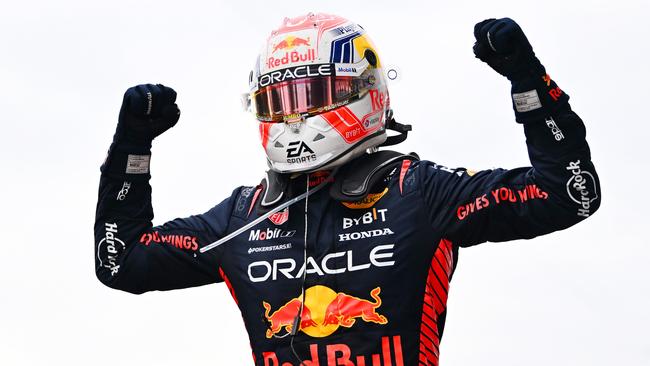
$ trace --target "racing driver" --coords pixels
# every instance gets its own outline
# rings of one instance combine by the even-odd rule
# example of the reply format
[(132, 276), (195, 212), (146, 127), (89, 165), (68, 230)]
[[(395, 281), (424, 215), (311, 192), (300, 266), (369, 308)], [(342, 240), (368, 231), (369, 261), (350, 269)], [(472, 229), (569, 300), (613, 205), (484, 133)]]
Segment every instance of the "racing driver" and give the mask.
[(411, 127), (394, 121), (382, 61), (363, 27), (335, 15), (311, 14), (287, 19), (268, 37), (249, 76), (250, 91), (244, 100), (257, 119), (269, 168), (258, 185), (237, 187), (230, 196), (205, 213), (153, 226), (149, 163), (152, 140), (176, 124), (180, 115), (174, 90), (159, 84), (138, 85), (126, 91), (112, 145), (102, 167), (95, 226), (95, 261), (97, 278), (109, 287), (137, 294), (155, 290), (173, 290), (224, 281), (241, 312), (250, 340), (255, 365), (370, 366), (438, 365), (450, 281), (458, 262), (459, 248), (490, 242), (527, 239), (569, 227), (594, 214), (600, 203), (599, 181), (591, 160), (582, 120), (570, 109), (568, 96), (548, 75), (518, 24), (509, 18), (484, 20), (474, 27), (476, 57), (512, 82), (511, 97), (516, 121), (523, 126), (531, 167), (474, 171), (452, 168), (383, 148), (403, 141)]

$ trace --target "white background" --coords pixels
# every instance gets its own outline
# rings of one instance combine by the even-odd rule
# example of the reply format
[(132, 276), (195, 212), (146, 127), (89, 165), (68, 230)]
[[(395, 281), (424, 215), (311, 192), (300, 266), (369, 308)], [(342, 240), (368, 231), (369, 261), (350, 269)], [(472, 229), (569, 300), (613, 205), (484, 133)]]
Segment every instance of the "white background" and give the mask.
[(522, 128), (513, 121), (507, 81), (472, 56), (473, 25), (484, 18), (510, 16), (521, 24), (549, 72), (571, 96), (572, 105), (586, 122), (593, 158), (602, 180), (603, 204), (597, 215), (574, 228), (530, 241), (485, 245), (461, 251), (459, 266), (453, 281), (441, 365), (650, 365), (650, 288), (647, 185), (649, 181), (649, 10), (648, 1), (468, 1), (442, 2), (260, 1), (69, 1), (5, 1), (0, 12), (0, 157), (2, 166), (0, 225), (0, 365), (250, 365), (250, 350), (239, 312), (224, 285), (136, 296), (108, 289), (95, 279), (93, 263), (93, 224), (100, 165), (111, 140), (124, 89), (138, 83), (159, 82), (176, 88), (183, 117), (177, 126), (154, 142), (152, 166), (156, 223), (207, 210), (229, 194), (236, 185), (256, 185), (266, 168), (255, 121), (240, 110), (238, 95), (246, 90), (248, 73), (263, 39), (286, 17), (313, 11), (338, 13), (363, 25), (377, 44), (385, 63), (399, 69), (402, 77), (389, 88), (398, 121), (413, 123), (415, 131), (400, 149), (446, 165), (474, 168), (515, 167), (528, 164)]

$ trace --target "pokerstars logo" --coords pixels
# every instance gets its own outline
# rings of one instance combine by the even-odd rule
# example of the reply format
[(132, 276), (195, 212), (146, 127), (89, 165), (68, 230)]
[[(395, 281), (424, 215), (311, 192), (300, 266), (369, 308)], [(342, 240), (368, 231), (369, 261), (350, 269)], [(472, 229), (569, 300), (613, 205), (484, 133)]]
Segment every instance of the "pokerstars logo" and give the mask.
[(248, 241), (261, 241), (282, 238), (286, 238), (293, 237), (296, 231), (294, 230), (286, 231), (288, 230), (282, 230), (278, 228), (272, 229), (268, 228), (264, 230), (259, 229), (250, 231)]

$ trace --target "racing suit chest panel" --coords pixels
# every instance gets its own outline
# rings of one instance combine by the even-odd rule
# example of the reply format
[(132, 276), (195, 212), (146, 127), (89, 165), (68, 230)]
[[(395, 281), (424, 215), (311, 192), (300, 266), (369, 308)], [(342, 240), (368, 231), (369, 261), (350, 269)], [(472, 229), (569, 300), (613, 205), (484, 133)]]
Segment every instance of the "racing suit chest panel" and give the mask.
[[(273, 349), (281, 362), (291, 360), (287, 340), (274, 337), (286, 335), (299, 311), (302, 277), (306, 271), (306, 296), (296, 343), (303, 343), (306, 350), (310, 344), (319, 344), (323, 353), (329, 343), (345, 342), (353, 354), (368, 355), (367, 363), (371, 364), (370, 356), (382, 346), (382, 337), (398, 336), (403, 348), (402, 358), (417, 357), (417, 342), (422, 314), (422, 304), (428, 267), (439, 238), (430, 225), (418, 192), (412, 189), (402, 195), (394, 182), (389, 182), (389, 187), (371, 200), (357, 204), (345, 204), (331, 199), (324, 190), (309, 198), (307, 248), (307, 265), (303, 266), (304, 228), (304, 201), (291, 206), (287, 214), (276, 216), (273, 221), (268, 219), (233, 240), (225, 250), (221, 266), (230, 280), (247, 328), (256, 358), (263, 357), (263, 353)], [(232, 217), (230, 232), (258, 217), (252, 211), (249, 218)]]

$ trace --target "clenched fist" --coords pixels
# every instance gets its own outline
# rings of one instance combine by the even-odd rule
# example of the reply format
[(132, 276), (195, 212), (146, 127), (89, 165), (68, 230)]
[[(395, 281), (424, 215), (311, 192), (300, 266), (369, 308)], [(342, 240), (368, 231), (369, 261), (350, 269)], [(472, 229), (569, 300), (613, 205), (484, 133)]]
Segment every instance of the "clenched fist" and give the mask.
[(180, 110), (175, 102), (177, 94), (173, 89), (160, 84), (143, 84), (130, 88), (125, 92), (119, 118), (118, 128), (115, 136), (116, 140), (124, 140), (131, 143), (142, 144), (150, 144), (153, 139), (175, 125), (178, 121), (180, 116)]
[(474, 30), (474, 35), (476, 39), (473, 49), (476, 57), (485, 62), (496, 71), (511, 80), (520, 80), (535, 75), (543, 73), (543, 67), (533, 51), (532, 47), (524, 33), (518, 24), (513, 20), (509, 18), (503, 18), (501, 19), (487, 19), (475, 25)]
[(551, 118), (562, 110), (568, 109), (568, 95), (562, 91), (546, 72), (544, 67), (536, 56), (527, 38), (519, 25), (513, 20), (509, 18), (487, 19), (476, 24), (474, 28), (474, 35), (476, 39), (473, 49), (477, 58), (486, 63), (493, 69), (511, 81), (511, 96), (517, 122), (521, 123), (538, 122)]

